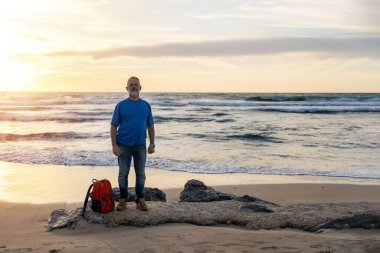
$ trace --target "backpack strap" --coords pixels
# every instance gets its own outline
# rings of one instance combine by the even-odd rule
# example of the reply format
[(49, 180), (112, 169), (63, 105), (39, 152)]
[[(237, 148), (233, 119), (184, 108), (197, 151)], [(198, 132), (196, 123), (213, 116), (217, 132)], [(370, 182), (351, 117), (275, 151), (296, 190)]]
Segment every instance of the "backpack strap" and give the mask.
[(85, 199), (83, 208), (82, 215), (84, 218), (84, 214), (87, 206), (89, 195), (90, 197), (90, 193), (92, 186), (93, 188), (93, 184), (91, 184), (88, 189)]

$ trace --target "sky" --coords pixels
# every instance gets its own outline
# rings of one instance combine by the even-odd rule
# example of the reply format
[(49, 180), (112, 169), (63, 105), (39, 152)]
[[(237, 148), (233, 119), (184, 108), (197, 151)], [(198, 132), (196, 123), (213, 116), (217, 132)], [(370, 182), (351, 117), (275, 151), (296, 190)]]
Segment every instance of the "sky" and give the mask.
[(380, 92), (380, 0), (332, 0), (326, 1), (292, 0), (137, 0), (13, 0), (0, 2), (0, 91), (97, 92), (123, 92), (129, 76), (139, 76), (144, 91), (153, 92)]

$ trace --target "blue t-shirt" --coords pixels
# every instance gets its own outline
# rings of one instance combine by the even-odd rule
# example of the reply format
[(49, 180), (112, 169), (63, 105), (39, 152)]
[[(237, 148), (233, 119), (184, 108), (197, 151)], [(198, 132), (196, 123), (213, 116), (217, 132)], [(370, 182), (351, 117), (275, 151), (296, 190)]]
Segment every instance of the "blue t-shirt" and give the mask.
[(128, 98), (116, 104), (112, 119), (111, 124), (118, 127), (117, 132), (117, 142), (128, 146), (132, 146), (145, 144), (146, 138), (146, 133), (147, 127), (154, 124), (153, 115), (152, 117), (151, 107), (148, 102), (142, 99), (139, 99), (135, 101)]

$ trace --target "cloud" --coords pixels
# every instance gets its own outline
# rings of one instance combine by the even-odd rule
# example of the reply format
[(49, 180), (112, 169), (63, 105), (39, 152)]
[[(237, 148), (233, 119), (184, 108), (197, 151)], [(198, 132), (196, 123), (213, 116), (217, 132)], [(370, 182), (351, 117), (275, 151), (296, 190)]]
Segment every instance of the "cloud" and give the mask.
[(104, 58), (126, 56), (146, 58), (147, 57), (191, 57), (195, 56), (208, 57), (234, 56), (255, 55), (272, 55), (290, 53), (306, 53), (317, 54), (325, 56), (350, 57), (356, 58), (361, 57), (380, 58), (380, 36), (369, 36), (367, 37), (351, 37), (327, 38), (293, 37), (268, 38), (252, 39), (219, 40), (185, 43), (169, 43), (153, 45), (132, 46), (88, 51), (59, 51), (47, 53), (44, 55), (53, 57), (72, 56), (90, 56), (97, 59)]
[(224, 13), (226, 14), (205, 14), (201, 15), (197, 14), (188, 14), (185, 16), (192, 18), (208, 20), (212, 20), (230, 18), (234, 18), (249, 19), (253, 19), (256, 17), (248, 15), (236, 14)]
[(374, 26), (380, 29), (380, 17), (379, 13), (380, 7), (380, 1), (376, 0), (356, 0), (357, 7), (358, 9), (364, 11), (361, 13), (363, 13), (362, 17), (365, 21)]

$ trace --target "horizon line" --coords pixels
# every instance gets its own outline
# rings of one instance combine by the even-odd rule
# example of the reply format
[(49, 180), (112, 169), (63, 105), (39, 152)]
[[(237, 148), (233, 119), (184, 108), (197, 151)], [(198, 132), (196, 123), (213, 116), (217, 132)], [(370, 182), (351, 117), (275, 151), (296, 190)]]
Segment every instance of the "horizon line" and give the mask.
[[(174, 91), (145, 91), (140, 93), (140, 94), (149, 93), (169, 93), (173, 94), (178, 93), (193, 93), (224, 94), (247, 94), (251, 93), (264, 94), (272, 93), (277, 94), (329, 94), (380, 94), (380, 91), (372, 92), (367, 92), (363, 91), (357, 92), (349, 92), (345, 91), (333, 92), (323, 92), (319, 91), (313, 92), (309, 91), (305, 92), (289, 91), (279, 91), (273, 92), (267, 91), (253, 92), (255, 91), (241, 92), (233, 92), (219, 91), (221, 92), (215, 91), (182, 91), (178, 92)], [(128, 92), (124, 91), (0, 91), (0, 93), (124, 93), (128, 94)]]

